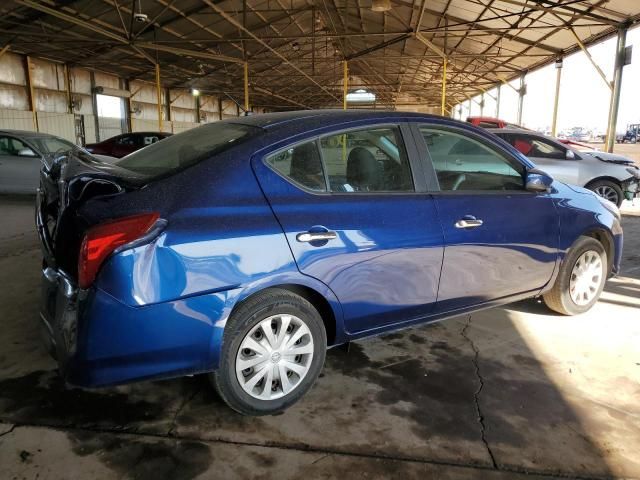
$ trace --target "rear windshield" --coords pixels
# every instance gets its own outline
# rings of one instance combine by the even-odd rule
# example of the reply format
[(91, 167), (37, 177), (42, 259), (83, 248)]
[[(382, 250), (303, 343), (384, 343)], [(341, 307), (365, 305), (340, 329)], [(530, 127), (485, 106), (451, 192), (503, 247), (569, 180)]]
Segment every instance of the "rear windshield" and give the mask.
[(116, 163), (119, 167), (153, 178), (164, 177), (185, 169), (196, 164), (201, 161), (259, 134), (262, 130), (256, 127), (234, 123), (216, 122), (186, 131), (152, 144), (125, 157)]

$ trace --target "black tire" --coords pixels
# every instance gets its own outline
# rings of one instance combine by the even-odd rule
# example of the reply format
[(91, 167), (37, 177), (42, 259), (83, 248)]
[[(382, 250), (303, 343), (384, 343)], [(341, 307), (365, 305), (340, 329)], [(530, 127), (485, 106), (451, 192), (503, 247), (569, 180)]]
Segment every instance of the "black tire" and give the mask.
[[(620, 185), (612, 181), (608, 180), (597, 180), (589, 184), (585, 187), (606, 199), (607, 199), (613, 202), (619, 207), (624, 199), (624, 195)], [(611, 191), (615, 192), (615, 200), (604, 195), (602, 195), (603, 191)]]
[[(609, 272), (608, 269), (607, 254), (602, 244), (594, 238), (585, 236), (581, 236), (573, 245), (561, 263), (559, 273), (551, 290), (543, 294), (543, 299), (546, 305), (552, 310), (564, 315), (576, 315), (588, 311), (597, 301), (604, 287)], [(575, 303), (570, 294), (570, 283), (573, 269), (578, 259), (587, 251), (595, 251), (600, 254), (604, 272), (598, 289), (593, 299), (585, 305), (579, 305)]]
[[(311, 388), (321, 371), (325, 361), (327, 342), (324, 324), (317, 310), (305, 299), (287, 290), (274, 288), (266, 290), (253, 296), (243, 303), (234, 311), (226, 324), (218, 369), (209, 376), (213, 385), (220, 396), (230, 407), (241, 414), (255, 416), (275, 414), (284, 410), (294, 404)], [(281, 397), (273, 400), (265, 400), (254, 398), (244, 390), (236, 376), (236, 360), (240, 346), (248, 333), (263, 320), (274, 315), (293, 315), (305, 323), (311, 333), (313, 341), (313, 351), (308, 371), (293, 390)]]

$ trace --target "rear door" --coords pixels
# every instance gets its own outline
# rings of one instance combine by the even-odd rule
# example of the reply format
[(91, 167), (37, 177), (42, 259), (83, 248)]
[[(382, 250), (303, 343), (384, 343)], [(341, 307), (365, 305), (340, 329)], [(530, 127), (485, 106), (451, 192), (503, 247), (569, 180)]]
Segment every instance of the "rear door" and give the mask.
[(276, 215), (283, 228), (300, 271), (321, 281), (331, 288), (342, 304), (346, 329), (351, 333), (370, 331), (392, 324), (420, 319), (431, 312), (435, 304), (443, 253), (443, 237), (434, 204), (425, 192), (424, 173), (415, 155), (408, 156), (408, 150), (415, 148), (407, 125), (385, 124), (334, 132), (328, 135), (311, 139), (254, 157), (253, 165), (259, 180)]
[[(507, 152), (480, 136), (455, 128), (423, 124), (415, 126), (414, 133), (421, 145), (427, 170), (433, 175), (438, 186), (433, 194), (444, 233), (445, 250), (436, 311), (447, 312), (526, 292), (535, 293), (550, 280), (557, 257), (559, 222), (555, 207), (548, 194), (527, 192), (524, 187), (525, 166)], [(454, 168), (447, 168), (460, 152), (466, 152), (462, 168), (454, 163)]]

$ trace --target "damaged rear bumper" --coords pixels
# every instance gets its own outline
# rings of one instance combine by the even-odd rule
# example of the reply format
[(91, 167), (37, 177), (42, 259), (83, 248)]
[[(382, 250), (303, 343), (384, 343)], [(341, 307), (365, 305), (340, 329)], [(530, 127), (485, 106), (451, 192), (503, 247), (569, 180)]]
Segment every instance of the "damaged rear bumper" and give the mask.
[(60, 373), (69, 384), (85, 387), (95, 387), (153, 378), (164, 378), (211, 371), (217, 368), (226, 319), (237, 297), (237, 290), (210, 293), (167, 302), (138, 306), (127, 306), (99, 288), (93, 287), (87, 290), (78, 289), (64, 272), (48, 267), (42, 271), (42, 298), (40, 316), (45, 343), (58, 362)]

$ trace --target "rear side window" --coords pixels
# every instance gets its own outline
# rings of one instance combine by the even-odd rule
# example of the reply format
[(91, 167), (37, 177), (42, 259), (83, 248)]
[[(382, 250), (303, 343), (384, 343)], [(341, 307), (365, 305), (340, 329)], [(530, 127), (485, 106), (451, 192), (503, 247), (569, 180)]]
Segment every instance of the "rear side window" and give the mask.
[(123, 158), (117, 165), (128, 170), (153, 178), (163, 177), (185, 169), (197, 163), (259, 134), (263, 130), (257, 127), (239, 124), (220, 122), (215, 122), (171, 136), (160, 142), (156, 142)]
[(323, 158), (331, 192), (414, 192), (414, 187), (408, 159), (398, 127), (372, 127), (365, 129), (341, 133), (321, 138), (320, 143)]
[(319, 192), (326, 192), (326, 184), (321, 159), (315, 142), (312, 141), (295, 146), (273, 155), (269, 156), (266, 160), (269, 165), (281, 174), (296, 183), (311, 190)]

